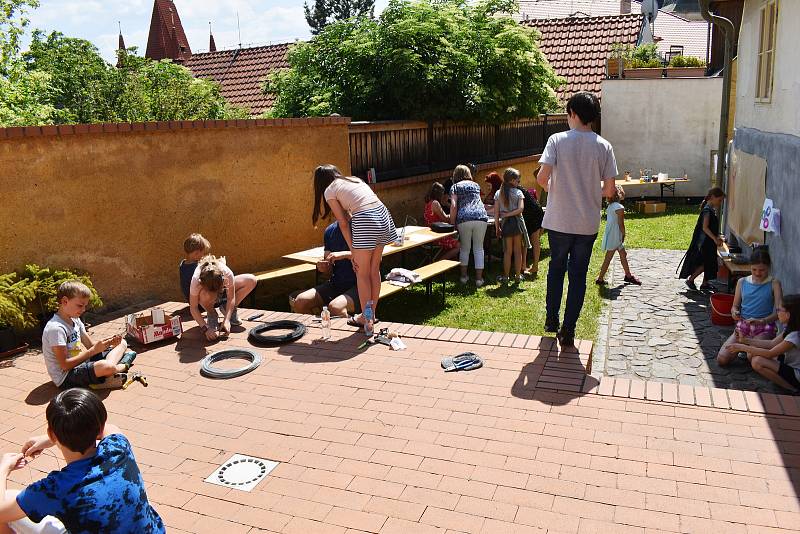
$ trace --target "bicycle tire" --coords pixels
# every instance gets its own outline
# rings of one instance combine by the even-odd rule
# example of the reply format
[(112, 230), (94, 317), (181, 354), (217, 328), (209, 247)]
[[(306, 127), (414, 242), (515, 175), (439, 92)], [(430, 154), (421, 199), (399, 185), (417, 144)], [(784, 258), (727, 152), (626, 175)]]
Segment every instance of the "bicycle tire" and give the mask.
[[(204, 377), (219, 379), (226, 379), (238, 377), (248, 373), (254, 370), (261, 364), (262, 360), (261, 356), (255, 352), (247, 349), (229, 349), (216, 352), (209, 355), (202, 361), (201, 373)], [(250, 363), (238, 369), (218, 369), (213, 367), (213, 364), (223, 360), (233, 358), (241, 358), (250, 359)]]
[[(260, 325), (253, 328), (249, 331), (248, 340), (252, 343), (256, 345), (274, 346), (281, 345), (298, 340), (304, 336), (306, 332), (306, 328), (304, 324), (297, 321), (285, 320), (281, 320)], [(280, 335), (269, 335), (263, 334), (263, 332), (275, 330), (284, 330), (287, 329), (291, 330), (291, 333)]]

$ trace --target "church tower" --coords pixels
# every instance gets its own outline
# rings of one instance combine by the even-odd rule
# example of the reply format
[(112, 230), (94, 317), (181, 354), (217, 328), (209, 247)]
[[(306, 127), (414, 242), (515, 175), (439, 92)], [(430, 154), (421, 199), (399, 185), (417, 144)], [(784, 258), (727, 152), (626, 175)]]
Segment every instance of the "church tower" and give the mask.
[(145, 56), (154, 60), (171, 59), (177, 62), (182, 62), (193, 56), (178, 13), (173, 0), (155, 0)]

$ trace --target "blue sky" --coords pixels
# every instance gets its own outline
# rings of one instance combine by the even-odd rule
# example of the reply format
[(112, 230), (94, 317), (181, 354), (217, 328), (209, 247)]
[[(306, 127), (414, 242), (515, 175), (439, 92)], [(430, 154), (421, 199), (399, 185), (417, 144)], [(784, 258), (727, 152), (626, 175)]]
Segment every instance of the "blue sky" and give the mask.
[[(271, 42), (288, 42), (297, 39), (307, 39), (310, 35), (303, 13), (303, 0), (174, 0), (193, 51), (205, 51), (208, 47), (208, 22), (212, 21), (217, 48), (230, 48), (238, 45), (236, 15), (238, 11), (241, 22), (242, 44), (267, 44)], [(57, 30), (68, 36), (84, 38), (94, 43), (108, 61), (114, 60), (118, 31), (117, 21), (121, 22), (126, 45), (139, 47), (140, 52), (144, 53), (154, 0), (41, 0), (39, 8), (29, 14), (32, 28), (39, 28), (46, 31)], [(388, 0), (378, 0), (377, 5), (383, 8)]]

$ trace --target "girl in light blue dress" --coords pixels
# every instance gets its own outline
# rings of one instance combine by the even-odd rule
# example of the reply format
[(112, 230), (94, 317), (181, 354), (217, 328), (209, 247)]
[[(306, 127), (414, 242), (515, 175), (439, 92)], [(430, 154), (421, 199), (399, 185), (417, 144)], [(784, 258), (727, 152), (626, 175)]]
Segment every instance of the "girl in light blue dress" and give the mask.
[(624, 215), (624, 207), (621, 202), (625, 199), (625, 193), (622, 187), (617, 184), (613, 198), (609, 198), (609, 204), (606, 210), (606, 225), (601, 247), (606, 252), (604, 260), (595, 284), (606, 285), (605, 275), (616, 251), (619, 253), (621, 263), (625, 273), (624, 282), (641, 286), (641, 281), (630, 272), (626, 251), (624, 247), (625, 232)]

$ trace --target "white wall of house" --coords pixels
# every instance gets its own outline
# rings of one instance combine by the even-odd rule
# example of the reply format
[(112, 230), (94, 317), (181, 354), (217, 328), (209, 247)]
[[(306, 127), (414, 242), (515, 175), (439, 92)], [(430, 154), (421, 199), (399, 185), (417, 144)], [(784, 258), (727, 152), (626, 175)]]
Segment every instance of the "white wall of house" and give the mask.
[[(703, 196), (710, 186), (710, 165), (711, 151), (717, 149), (722, 85), (721, 78), (666, 78), (649, 80), (604, 80), (602, 84), (602, 135), (613, 145), (621, 176), (626, 170), (638, 178), (639, 169), (650, 168), (655, 172), (666, 172), (672, 177), (683, 176), (684, 171), (692, 182), (688, 184), (677, 184), (676, 197)], [(659, 185), (634, 186), (627, 193), (628, 197), (659, 195)]]
[(759, 0), (749, 0), (745, 3), (739, 40), (737, 92), (735, 126), (753, 128), (766, 132), (784, 133), (800, 136), (800, 60), (798, 56), (799, 50), (800, 14), (800, 0), (783, 0), (779, 2), (772, 98), (771, 103), (759, 103), (755, 101), (758, 50), (760, 26), (760, 9), (764, 3)]

